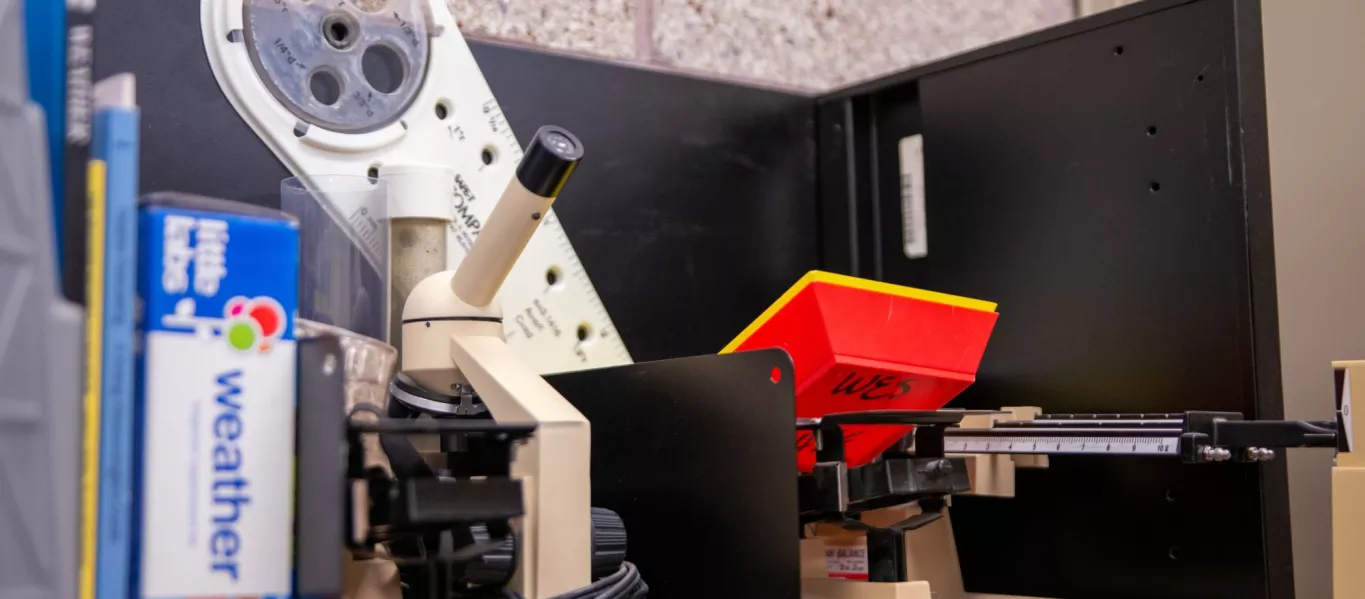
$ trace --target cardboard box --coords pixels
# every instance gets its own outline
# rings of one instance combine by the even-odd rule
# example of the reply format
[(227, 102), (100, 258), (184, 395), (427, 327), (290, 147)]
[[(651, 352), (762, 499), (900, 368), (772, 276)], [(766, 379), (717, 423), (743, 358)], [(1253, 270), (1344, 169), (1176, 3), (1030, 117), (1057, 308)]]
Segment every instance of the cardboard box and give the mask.
[(141, 481), (140, 597), (289, 596), (292, 578), (293, 480), (296, 357), (293, 325), (297, 310), (298, 224), (286, 214), (236, 203), (175, 194), (158, 194), (145, 198), (139, 214), (139, 293), (143, 305), (139, 370)]

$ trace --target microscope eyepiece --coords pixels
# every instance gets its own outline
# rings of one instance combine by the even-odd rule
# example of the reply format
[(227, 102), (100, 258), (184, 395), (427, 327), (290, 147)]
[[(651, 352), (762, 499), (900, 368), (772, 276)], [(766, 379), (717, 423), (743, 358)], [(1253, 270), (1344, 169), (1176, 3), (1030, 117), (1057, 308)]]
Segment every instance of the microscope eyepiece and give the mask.
[(539, 196), (549, 198), (557, 197), (563, 186), (583, 156), (583, 145), (574, 135), (565, 129), (555, 126), (545, 126), (539, 129), (525, 150), (525, 154), (516, 172), (517, 179), (526, 189)]
[(544, 138), (545, 145), (561, 156), (572, 159), (573, 155), (581, 156), (581, 149), (576, 142), (564, 134), (557, 131), (549, 131)]

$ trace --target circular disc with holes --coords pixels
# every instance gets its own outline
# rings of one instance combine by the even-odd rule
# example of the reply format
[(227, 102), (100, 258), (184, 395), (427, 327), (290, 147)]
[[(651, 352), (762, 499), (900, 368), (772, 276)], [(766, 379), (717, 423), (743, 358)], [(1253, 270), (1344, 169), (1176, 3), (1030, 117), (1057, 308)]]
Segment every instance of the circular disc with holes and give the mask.
[(244, 0), (243, 36), (257, 73), (275, 98), (305, 124), (340, 132), (368, 132), (397, 121), (420, 91), (428, 63), (431, 27), (420, 0)]

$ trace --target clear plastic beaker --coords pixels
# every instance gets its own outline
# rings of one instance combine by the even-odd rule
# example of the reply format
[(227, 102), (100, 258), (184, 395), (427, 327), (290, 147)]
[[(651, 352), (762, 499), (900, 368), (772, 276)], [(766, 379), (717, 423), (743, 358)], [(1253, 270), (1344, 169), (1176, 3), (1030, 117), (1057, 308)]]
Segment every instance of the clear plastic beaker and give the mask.
[(388, 341), (389, 297), (389, 187), (385, 181), (362, 176), (322, 175), (284, 179), (281, 185), (281, 209), (300, 219), (300, 289), (299, 316), (381, 341)]
[[(389, 399), (389, 385), (397, 364), (397, 351), (393, 346), (373, 338), (357, 334), (352, 331), (302, 318), (296, 320), (299, 337), (304, 339), (328, 334), (337, 337), (344, 355), (344, 385), (345, 399), (336, 406), (350, 418), (356, 407), (367, 404), (373, 406), (382, 414), (386, 413)], [(385, 454), (380, 446), (378, 434), (361, 435), (365, 450), (365, 465), (383, 468), (387, 473), (390, 469)], [(356, 418), (371, 419), (377, 417), (372, 414), (357, 414)]]

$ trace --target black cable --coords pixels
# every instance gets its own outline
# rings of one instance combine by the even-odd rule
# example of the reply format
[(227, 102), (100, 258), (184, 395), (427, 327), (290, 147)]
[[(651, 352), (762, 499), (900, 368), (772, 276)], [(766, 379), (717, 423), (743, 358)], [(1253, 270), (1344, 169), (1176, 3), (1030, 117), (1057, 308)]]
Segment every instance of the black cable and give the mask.
[(610, 587), (606, 591), (594, 596), (604, 599), (608, 599), (633, 596), (633, 590), (641, 581), (637, 570), (631, 565), (624, 564), (619, 572), (625, 573), (618, 582)]
[(637, 569), (631, 562), (623, 562), (621, 568), (616, 572), (595, 582), (591, 585), (556, 596), (552, 599), (627, 599), (637, 597), (644, 597), (648, 589)]
[(624, 566), (616, 572), (594, 582), (588, 586), (559, 595), (553, 597), (550, 599), (580, 599), (595, 598), (600, 593), (618, 581), (624, 574), (625, 570)]
[[(616, 572), (582, 588), (552, 597), (551, 599), (642, 599), (647, 596), (648, 588), (637, 568), (629, 562), (623, 562), (621, 568)], [(525, 599), (521, 594), (504, 588), (501, 596), (506, 599)], [(454, 597), (461, 599), (476, 597), (489, 597), (485, 594), (457, 593)]]

